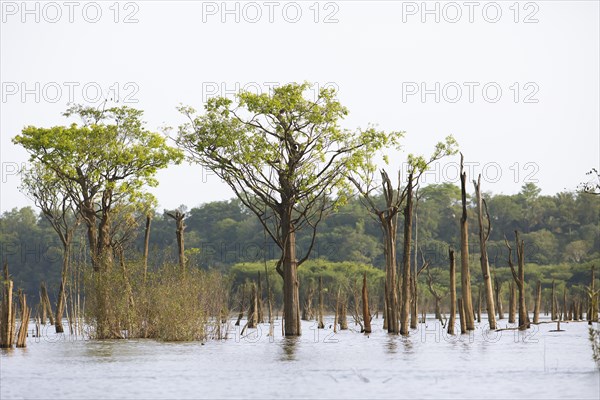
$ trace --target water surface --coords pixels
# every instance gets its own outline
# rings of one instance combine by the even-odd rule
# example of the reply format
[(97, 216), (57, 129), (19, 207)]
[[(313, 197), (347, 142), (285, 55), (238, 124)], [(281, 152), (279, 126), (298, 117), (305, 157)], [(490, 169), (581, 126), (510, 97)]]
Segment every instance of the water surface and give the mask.
[[(280, 325), (275, 328), (275, 337), (268, 337), (268, 324), (243, 336), (232, 326), (227, 340), (198, 343), (167, 343), (150, 340), (112, 340), (108, 341), (76, 340), (66, 335), (56, 336), (48, 325), (42, 338), (28, 338), (28, 348), (1, 351), (0, 362), (0, 399), (31, 398), (151, 398), (156, 399), (179, 398), (412, 398), (517, 398), (538, 399), (571, 398), (600, 399), (600, 374), (593, 361), (587, 323), (562, 323), (563, 332), (550, 332), (556, 324), (540, 324), (524, 335), (516, 331), (489, 332), (483, 323), (470, 335), (448, 336), (436, 320), (429, 319), (407, 338), (387, 335), (381, 328), (382, 320), (374, 320), (374, 333), (368, 336), (350, 330), (333, 333), (328, 318), (325, 330), (316, 330), (314, 323), (302, 322), (303, 336), (299, 338), (282, 338)], [(507, 326), (504, 319), (499, 325)]]

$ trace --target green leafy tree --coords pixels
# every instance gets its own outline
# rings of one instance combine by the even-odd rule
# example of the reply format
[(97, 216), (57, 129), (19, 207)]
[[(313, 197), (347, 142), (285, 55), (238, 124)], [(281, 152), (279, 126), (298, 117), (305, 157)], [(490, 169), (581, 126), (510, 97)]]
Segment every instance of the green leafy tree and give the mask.
[[(344, 199), (345, 174), (363, 164), (369, 154), (394, 142), (397, 138), (397, 134), (387, 134), (372, 128), (351, 133), (340, 128), (339, 121), (347, 115), (347, 111), (336, 98), (335, 90), (322, 88), (313, 100), (306, 97), (313, 92), (309, 83), (298, 84), (294, 83), (273, 89), (269, 94), (257, 94), (243, 91), (237, 94), (236, 102), (222, 97), (210, 99), (205, 106), (205, 114), (198, 116), (191, 107), (181, 107), (180, 111), (189, 118), (189, 122), (180, 127), (178, 141), (195, 162), (209, 168), (231, 187), (241, 202), (253, 212), (282, 252), (276, 269), (283, 278), (284, 290), (285, 335), (300, 335), (299, 284), (297, 269), (309, 256), (314, 245), (318, 225), (325, 214)], [(296, 253), (296, 233), (304, 228), (311, 232), (311, 243), (299, 257)]]
[(66, 110), (65, 117), (78, 116), (83, 120), (83, 125), (58, 126), (47, 128), (29, 126), (23, 129), (21, 135), (14, 137), (13, 142), (22, 146), (29, 152), (31, 161), (41, 165), (59, 180), (76, 207), (86, 226), (93, 268), (97, 270), (112, 265), (111, 236), (112, 210), (118, 202), (134, 203), (147, 198), (143, 188), (158, 185), (155, 176), (158, 170), (164, 168), (172, 162), (180, 162), (183, 156), (180, 150), (168, 146), (164, 136), (146, 129), (141, 119), (142, 111), (127, 107), (97, 108), (75, 105)]

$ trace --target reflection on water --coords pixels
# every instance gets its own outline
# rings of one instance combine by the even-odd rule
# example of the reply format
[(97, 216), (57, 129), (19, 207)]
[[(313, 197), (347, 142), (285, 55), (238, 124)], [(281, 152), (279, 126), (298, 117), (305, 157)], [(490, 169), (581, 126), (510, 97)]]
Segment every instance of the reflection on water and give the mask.
[[(492, 333), (482, 327), (467, 335), (448, 336), (432, 319), (422, 331), (412, 331), (409, 337), (390, 335), (381, 328), (382, 320), (373, 320), (373, 334), (365, 335), (351, 329), (334, 334), (331, 330), (311, 331), (311, 323), (303, 323), (304, 336), (283, 338), (278, 328), (274, 338), (266, 336), (269, 327), (242, 335), (232, 330), (228, 340), (199, 343), (167, 343), (150, 340), (126, 340), (94, 341), (72, 340), (67, 336), (50, 335), (44, 338), (29, 338), (28, 349), (0, 350), (0, 398), (196, 398), (462, 398), (526, 398), (554, 398), (568, 387), (570, 397), (598, 399), (600, 375), (592, 359), (586, 323), (560, 324), (566, 330), (559, 335), (548, 332), (550, 324), (542, 325), (528, 336), (508, 331)], [(333, 318), (328, 318), (326, 326), (330, 325)]]
[(280, 360), (283, 361), (295, 361), (295, 352), (299, 342), (301, 339), (298, 337), (284, 337), (281, 341), (281, 347), (283, 351)]
[(387, 341), (387, 347), (388, 353), (389, 353), (393, 354), (397, 352), (397, 343), (398, 337), (396, 336), (389, 335), (389, 339)]

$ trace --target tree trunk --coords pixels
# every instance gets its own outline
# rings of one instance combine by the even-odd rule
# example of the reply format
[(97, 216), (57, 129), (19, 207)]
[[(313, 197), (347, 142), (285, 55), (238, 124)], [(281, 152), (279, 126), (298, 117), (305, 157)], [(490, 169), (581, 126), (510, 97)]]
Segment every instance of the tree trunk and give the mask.
[(251, 297), (250, 306), (248, 310), (248, 319), (247, 328), (256, 328), (257, 322), (257, 291), (256, 284), (252, 282), (251, 287)]
[(461, 178), (461, 188), (462, 214), (460, 222), (461, 230), (461, 278), (462, 298), (465, 316), (466, 330), (474, 330), (474, 315), (472, 302), (471, 283), (469, 265), (468, 232), (467, 201), (466, 200), (466, 172), (463, 172), (463, 157), (461, 153), (461, 162), (460, 166)]
[[(54, 318), (51, 303), (49, 299), (49, 298), (46, 287), (44, 282), (42, 282), (41, 285), (41, 294), (43, 302), (45, 308), (47, 313), (47, 317), (48, 317), (50, 321), (50, 325), (54, 325)], [(44, 325), (46, 323), (45, 319), (44, 321)]]
[(16, 346), (18, 348), (22, 348), (26, 347), (26, 340), (28, 328), (28, 325), (30, 317), (31, 309), (27, 307), (26, 296), (20, 289), (19, 292), (20, 309), (21, 311), (20, 316), (21, 321), (19, 330), (17, 335)]
[(529, 318), (525, 300), (525, 291), (524, 268), (524, 242), (519, 240), (518, 232), (515, 232), (516, 236), (517, 248), (518, 272), (518, 279), (517, 284), (519, 291), (519, 329), (524, 330), (529, 328)]
[(286, 336), (297, 336), (301, 335), (299, 308), (300, 308), (299, 297), (299, 283), (297, 275), (296, 240), (296, 234), (295, 229), (291, 222), (291, 217), (292, 207), (285, 207), (287, 211), (282, 217), (281, 227), (283, 232), (288, 232), (284, 237), (283, 262), (283, 297), (285, 321), (284, 331)]
[(534, 310), (533, 323), (535, 324), (539, 323), (539, 315), (541, 307), (541, 294), (542, 292), (541, 281), (538, 281), (537, 286), (535, 302)]
[(338, 290), (336, 298), (335, 311), (334, 318), (333, 329), (334, 333), (337, 333), (337, 328), (339, 315), (340, 301), (340, 290), (338, 287)]
[(498, 314), (498, 319), (500, 320), (504, 319), (503, 309), (502, 298), (501, 294), (502, 282), (497, 279), (494, 279), (495, 293), (497, 310)]
[(264, 323), (263, 306), (262, 292), (261, 275), (259, 270), (258, 275), (257, 296), (257, 322), (260, 323)]
[(305, 299), (303, 309), (302, 316), (302, 320), (308, 321), (312, 319), (313, 319), (314, 315), (312, 308), (312, 302), (314, 294), (314, 287), (312, 282), (311, 282), (308, 288)]
[(413, 198), (413, 175), (412, 173), (408, 175), (406, 198), (406, 204), (404, 208), (404, 237), (403, 256), (402, 263), (403, 267), (402, 278), (402, 303), (400, 311), (400, 333), (403, 335), (409, 335), (409, 319), (411, 295), (411, 290), (410, 286), (411, 278), (411, 250), (412, 228)]
[(146, 219), (144, 239), (143, 261), (144, 269), (144, 282), (146, 282), (148, 265), (149, 243), (150, 238), (151, 216), (147, 214)]
[(388, 314), (387, 299), (388, 297), (387, 282), (384, 286), (384, 295), (383, 304), (384, 308), (383, 315), (383, 328), (384, 330), (388, 330)]
[(598, 322), (598, 302), (599, 294), (595, 288), (595, 266), (592, 265), (591, 270), (591, 280), (589, 294), (589, 311), (587, 317), (588, 322), (590, 325), (594, 322)]
[[(67, 276), (69, 266), (70, 254), (70, 243), (64, 244), (63, 253), (63, 262), (61, 274), (61, 280), (57, 297), (56, 313), (55, 322), (55, 333), (63, 333), (64, 329), (62, 323), (63, 314), (65, 305)], [(67, 239), (69, 242), (71, 241)]]
[(455, 273), (456, 275), (455, 267), (455, 263), (454, 250), (449, 248), (450, 275), (450, 315), (447, 330), (448, 334), (454, 335), (454, 330), (456, 315), (456, 288)]
[(111, 210), (110, 203), (112, 195), (112, 189), (106, 189), (103, 193), (102, 197), (101, 216), (98, 229), (99, 234), (98, 239), (98, 244), (97, 257), (101, 271), (106, 271), (111, 269), (113, 264), (113, 255), (111, 243)]
[(398, 304), (397, 281), (396, 272), (397, 268), (396, 255), (396, 226), (397, 220), (395, 216), (390, 217), (382, 216), (381, 222), (384, 230), (386, 269), (386, 320), (388, 333), (393, 333), (397, 334), (399, 331), (398, 320), (397, 316), (399, 311)]
[(98, 257), (98, 235), (96, 223), (96, 213), (93, 202), (87, 198), (83, 203), (80, 212), (85, 223), (87, 228), (87, 235), (89, 247), (91, 262), (94, 271), (97, 272), (100, 270), (100, 263)]
[(348, 329), (347, 318), (347, 294), (348, 293), (344, 292), (341, 294), (340, 309), (339, 320), (340, 330), (346, 330)]
[(12, 348), (14, 336), (15, 327), (12, 322), (14, 319), (15, 307), (13, 303), (13, 281), (9, 279), (8, 268), (6, 264), (4, 266), (5, 279), (2, 290), (3, 295), (0, 309), (1, 313), (0, 324), (0, 348)]
[(461, 334), (465, 334), (467, 332), (466, 325), (465, 315), (464, 304), (461, 297), (458, 300), (459, 315), (460, 319)]
[(562, 320), (565, 321), (568, 319), (567, 304), (567, 291), (566, 282), (565, 285), (563, 292), (563, 297)]
[[(476, 183), (474, 180), (476, 195), (478, 215), (480, 251), (480, 261), (485, 291), (486, 308), (488, 317), (489, 329), (495, 330), (496, 328), (494, 297), (487, 250), (487, 243), (491, 229), (491, 221), (487, 212), (487, 205), (481, 195), (481, 174), (480, 174)], [(484, 232), (483, 218), (484, 210), (487, 217), (488, 226), (487, 233)], [(478, 323), (480, 319), (480, 313), (479, 311)]]
[(417, 280), (418, 276), (418, 194), (415, 192), (414, 211), (413, 209), (414, 219), (414, 266), (411, 278), (411, 292), (412, 296), (411, 319), (410, 325), (411, 329), (418, 329), (418, 284)]
[(324, 308), (322, 280), (322, 277), (319, 277), (319, 303), (318, 308), (319, 306), (318, 313), (318, 329), (324, 329)]
[(362, 295), (363, 317), (364, 329), (364, 333), (371, 333), (371, 319), (369, 311), (368, 291), (366, 275), (366, 271), (365, 270), (363, 277)]
[(516, 322), (516, 292), (515, 285), (513, 282), (509, 282), (509, 318), (508, 322), (512, 324)]
[(418, 298), (416, 278), (416, 273), (413, 273), (413, 276), (411, 278), (411, 289), (412, 297), (411, 306), (411, 310), (410, 329), (417, 329), (418, 325), (418, 308), (417, 306), (418, 302)]
[(551, 320), (557, 320), (558, 318), (557, 313), (556, 302), (555, 287), (555, 283), (554, 279), (552, 283), (551, 300)]
[(477, 323), (481, 323), (481, 308), (482, 310), (481, 303), (482, 299), (481, 286), (479, 286), (478, 291), (477, 310)]

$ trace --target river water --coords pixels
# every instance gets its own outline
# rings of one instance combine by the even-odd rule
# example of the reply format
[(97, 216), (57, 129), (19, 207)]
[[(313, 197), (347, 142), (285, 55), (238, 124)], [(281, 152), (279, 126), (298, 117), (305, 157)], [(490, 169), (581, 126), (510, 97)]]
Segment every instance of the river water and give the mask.
[[(333, 333), (329, 317), (324, 330), (317, 330), (313, 323), (303, 322), (303, 336), (299, 338), (282, 338), (280, 325), (276, 327), (274, 337), (268, 337), (268, 324), (241, 337), (239, 329), (232, 327), (227, 340), (189, 343), (167, 343), (150, 340), (124, 340), (104, 341), (84, 340), (53, 334), (53, 327), (48, 326), (41, 338), (29, 337), (26, 349), (1, 350), (0, 355), (0, 396), (2, 400), (24, 398), (83, 399), (124, 398), (320, 398), (471, 398), (552, 399), (557, 398), (600, 399), (600, 374), (593, 361), (587, 323), (561, 323), (562, 332), (550, 332), (557, 327), (554, 323), (535, 326), (525, 334), (514, 331), (489, 332), (481, 323), (470, 335), (447, 336), (439, 323), (430, 318), (407, 338), (387, 335), (381, 328), (382, 320), (374, 320), (374, 333), (368, 336), (350, 330)], [(507, 326), (504, 319), (499, 327)]]

